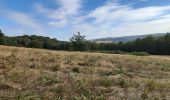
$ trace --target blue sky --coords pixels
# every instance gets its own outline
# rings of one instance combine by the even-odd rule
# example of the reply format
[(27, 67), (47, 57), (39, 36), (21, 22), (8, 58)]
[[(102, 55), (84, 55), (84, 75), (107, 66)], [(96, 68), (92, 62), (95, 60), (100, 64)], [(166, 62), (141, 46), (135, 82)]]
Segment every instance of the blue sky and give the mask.
[(132, 35), (149, 34), (155, 33), (170, 32), (170, 0), (0, 0), (0, 29), (7, 35), (12, 36), (28, 34), (30, 35), (34, 34), (38, 35), (47, 36), (61, 40), (68, 40), (75, 33), (80, 32), (85, 35), (87, 39), (91, 39), (107, 37), (115, 37)]

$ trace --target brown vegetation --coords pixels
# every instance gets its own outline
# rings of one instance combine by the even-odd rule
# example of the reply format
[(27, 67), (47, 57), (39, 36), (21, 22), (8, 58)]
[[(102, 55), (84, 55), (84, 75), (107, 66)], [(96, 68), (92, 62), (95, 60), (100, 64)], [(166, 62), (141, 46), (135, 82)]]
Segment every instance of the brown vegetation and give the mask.
[(19, 48), (13, 47), (0, 46), (0, 99), (3, 100), (64, 100), (62, 99), (69, 100), (115, 100), (120, 99), (129, 100), (152, 99), (150, 100), (170, 99), (170, 61), (169, 57), (142, 56), (126, 55), (120, 55), (97, 53), (68, 52), (60, 51), (53, 51), (34, 49)]

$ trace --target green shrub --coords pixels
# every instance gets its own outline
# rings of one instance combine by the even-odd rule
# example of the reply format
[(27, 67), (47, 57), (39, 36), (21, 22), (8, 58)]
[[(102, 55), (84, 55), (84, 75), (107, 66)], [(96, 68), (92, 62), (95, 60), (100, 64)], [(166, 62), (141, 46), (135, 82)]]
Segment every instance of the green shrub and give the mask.
[(59, 86), (59, 87), (52, 88), (51, 91), (58, 94), (61, 94), (65, 92), (65, 90), (63, 86)]
[(122, 79), (118, 81), (118, 85), (122, 87), (122, 88), (126, 88), (129, 87), (129, 82), (126, 80)]
[(109, 87), (111, 86), (113, 82), (111, 82), (113, 81), (107, 78), (103, 78), (101, 79), (100, 79), (97, 81), (100, 86)]
[(61, 82), (57, 79), (53, 77), (49, 77), (45, 75), (45, 76), (40, 77), (38, 80), (40, 84), (40, 85), (45, 86), (49, 86), (56, 83), (60, 83)]
[(50, 70), (53, 71), (58, 71), (60, 69), (60, 65), (58, 64), (55, 65), (50, 67)]
[(100, 56), (95, 57), (97, 56), (88, 56), (88, 55), (84, 57), (84, 62), (83, 62), (85, 66), (91, 67), (94, 66), (92, 67), (96, 66), (99, 66), (99, 62), (101, 58)]
[(126, 88), (131, 87), (138, 88), (140, 85), (137, 81), (128, 79), (120, 79), (122, 78), (116, 80), (116, 85), (121, 87), (122, 88)]
[(149, 93), (145, 92), (141, 94), (141, 98), (144, 100), (146, 100), (148, 98), (148, 94)]
[(150, 92), (155, 91), (160, 91), (160, 92), (165, 90), (169, 88), (170, 88), (170, 83), (166, 83), (158, 82), (154, 80), (150, 80), (146, 83), (145, 87), (145, 91), (146, 90)]
[(6, 84), (0, 83), (0, 90), (10, 89), (11, 87), (10, 86)]
[(155, 82), (156, 81), (150, 80), (152, 81), (147, 82), (146, 87), (148, 91), (152, 91), (156, 89), (157, 85)]
[(33, 92), (34, 91), (22, 91), (24, 92), (19, 92), (16, 97), (16, 100), (41, 100), (42, 97), (38, 94)]
[(120, 74), (124, 74), (125, 72), (121, 66), (119, 69), (115, 69), (112, 71), (114, 75)]
[(75, 73), (80, 73), (79, 69), (76, 67), (71, 70)]
[(102, 76), (109, 76), (114, 75), (114, 73), (109, 71), (110, 72), (107, 71), (105, 72), (100, 72), (98, 73)]
[(110, 51), (100, 51), (98, 52), (102, 53), (115, 54), (126, 54), (128, 53), (118, 50), (112, 50)]

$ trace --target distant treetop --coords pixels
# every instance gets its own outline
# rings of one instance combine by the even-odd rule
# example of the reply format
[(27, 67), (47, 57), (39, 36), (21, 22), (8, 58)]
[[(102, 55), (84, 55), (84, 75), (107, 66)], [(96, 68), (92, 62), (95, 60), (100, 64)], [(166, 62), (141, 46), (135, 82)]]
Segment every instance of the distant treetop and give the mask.
[(1, 30), (0, 28), (0, 37), (4, 37), (4, 35)]

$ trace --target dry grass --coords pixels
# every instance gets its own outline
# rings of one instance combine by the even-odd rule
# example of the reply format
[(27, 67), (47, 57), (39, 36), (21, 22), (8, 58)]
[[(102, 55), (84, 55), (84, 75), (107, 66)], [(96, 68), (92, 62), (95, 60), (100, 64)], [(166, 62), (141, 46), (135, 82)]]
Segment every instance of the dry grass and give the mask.
[(129, 55), (119, 55), (96, 53), (65, 52), (63, 51), (53, 51), (34, 49), (19, 48), (13, 47), (0, 46), (0, 100), (64, 100), (112, 100), (138, 100), (147, 99), (151, 100), (170, 99), (170, 61), (169, 57), (159, 56), (147, 56), (145, 57)]

